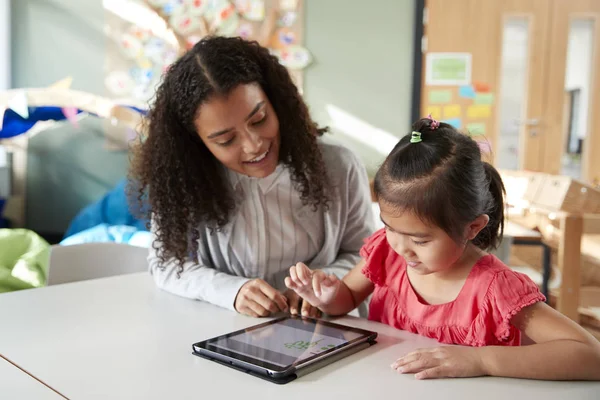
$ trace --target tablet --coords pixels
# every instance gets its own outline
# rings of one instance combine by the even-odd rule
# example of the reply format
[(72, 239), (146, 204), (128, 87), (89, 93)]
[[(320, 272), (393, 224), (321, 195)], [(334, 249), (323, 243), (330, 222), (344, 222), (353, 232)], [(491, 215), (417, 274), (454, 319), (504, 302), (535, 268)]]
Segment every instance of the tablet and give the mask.
[(247, 373), (278, 383), (286, 383), (306, 373), (338, 360), (375, 343), (377, 333), (322, 320), (293, 316), (287, 316), (193, 344), (194, 354), (220, 363)]

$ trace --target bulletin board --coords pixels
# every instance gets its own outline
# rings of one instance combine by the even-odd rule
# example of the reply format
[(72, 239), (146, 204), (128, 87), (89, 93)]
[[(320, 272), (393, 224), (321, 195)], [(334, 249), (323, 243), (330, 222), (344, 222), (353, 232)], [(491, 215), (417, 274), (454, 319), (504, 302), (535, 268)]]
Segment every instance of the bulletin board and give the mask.
[(472, 79), (472, 58), (470, 53), (427, 53), (425, 60), (425, 79), (422, 94), (422, 110), (424, 115), (431, 115), (435, 119), (449, 124), (478, 141), (487, 161), (492, 161), (492, 147), (494, 136), (493, 132), (495, 120), (495, 92), (489, 83)]
[(290, 72), (295, 83), (302, 91), (303, 79), (303, 70), (313, 62), (310, 51), (304, 47), (304, 0), (139, 0), (139, 5), (145, 8), (137, 11), (140, 20), (136, 22), (136, 13), (126, 15), (121, 7), (106, 7), (106, 32), (110, 39), (107, 50), (105, 84), (110, 97), (119, 99), (123, 102), (145, 108), (153, 96), (163, 74), (174, 61), (205, 36), (210, 35), (238, 36), (248, 40), (255, 40), (269, 49)]

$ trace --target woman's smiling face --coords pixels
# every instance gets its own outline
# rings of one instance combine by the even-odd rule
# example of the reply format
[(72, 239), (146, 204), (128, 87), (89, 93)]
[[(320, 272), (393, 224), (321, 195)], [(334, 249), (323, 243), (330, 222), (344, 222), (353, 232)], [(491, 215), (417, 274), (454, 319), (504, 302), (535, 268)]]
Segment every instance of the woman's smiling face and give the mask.
[(238, 86), (225, 95), (214, 95), (201, 105), (196, 113), (195, 124), (197, 133), (210, 151), (223, 165), (232, 170), (248, 176), (260, 178), (268, 176), (276, 169), (279, 159), (280, 138), (278, 118), (267, 96), (258, 84), (244, 84)]

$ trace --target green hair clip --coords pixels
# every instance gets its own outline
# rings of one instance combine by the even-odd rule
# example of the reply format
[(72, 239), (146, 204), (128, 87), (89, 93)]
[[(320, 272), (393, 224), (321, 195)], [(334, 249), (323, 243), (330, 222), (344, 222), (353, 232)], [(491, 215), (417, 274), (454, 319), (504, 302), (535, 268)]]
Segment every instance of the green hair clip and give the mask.
[(413, 131), (411, 135), (410, 143), (417, 143), (422, 142), (421, 133), (419, 132)]

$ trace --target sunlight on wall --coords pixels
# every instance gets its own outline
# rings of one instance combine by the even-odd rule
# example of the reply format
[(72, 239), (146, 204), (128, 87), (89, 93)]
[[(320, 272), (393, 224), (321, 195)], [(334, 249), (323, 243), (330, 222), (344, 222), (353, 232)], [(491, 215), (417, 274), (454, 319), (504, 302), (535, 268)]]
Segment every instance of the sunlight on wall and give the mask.
[(106, 10), (116, 15), (124, 20), (144, 29), (151, 30), (157, 36), (167, 41), (176, 47), (177, 41), (173, 33), (168, 29), (164, 20), (154, 12), (147, 7), (136, 1), (128, 0), (103, 0), (103, 5)]
[(11, 52), (10, 27), (10, 0), (0, 0), (0, 90), (6, 90), (10, 88), (11, 76), (10, 72), (11, 66), (11, 62), (10, 58)]
[(392, 134), (373, 126), (366, 122), (354, 116), (334, 105), (326, 104), (326, 110), (330, 119), (332, 128), (373, 149), (386, 157), (400, 139)]

